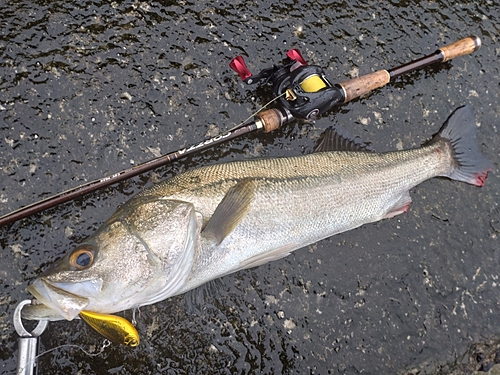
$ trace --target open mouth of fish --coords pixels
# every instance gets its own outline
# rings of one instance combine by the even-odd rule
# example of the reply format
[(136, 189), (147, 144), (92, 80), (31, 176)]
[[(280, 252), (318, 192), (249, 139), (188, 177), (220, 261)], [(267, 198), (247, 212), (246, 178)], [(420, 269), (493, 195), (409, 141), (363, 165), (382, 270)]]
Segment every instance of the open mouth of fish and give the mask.
[(90, 303), (89, 299), (72, 293), (47, 281), (42, 277), (35, 280), (33, 284), (29, 285), (27, 289), (35, 298), (32, 304), (24, 307), (22, 311), (22, 317), (29, 320), (62, 320), (60, 319), (73, 320)]

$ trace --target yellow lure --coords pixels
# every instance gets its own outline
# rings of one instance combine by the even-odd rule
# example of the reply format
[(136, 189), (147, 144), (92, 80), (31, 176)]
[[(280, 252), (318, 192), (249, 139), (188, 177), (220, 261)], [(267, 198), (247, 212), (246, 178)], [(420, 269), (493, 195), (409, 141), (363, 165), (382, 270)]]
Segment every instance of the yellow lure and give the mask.
[(111, 341), (117, 344), (123, 344), (132, 347), (139, 345), (140, 339), (136, 329), (127, 319), (117, 316), (97, 313), (89, 311), (81, 311), (79, 315), (90, 326), (99, 333)]

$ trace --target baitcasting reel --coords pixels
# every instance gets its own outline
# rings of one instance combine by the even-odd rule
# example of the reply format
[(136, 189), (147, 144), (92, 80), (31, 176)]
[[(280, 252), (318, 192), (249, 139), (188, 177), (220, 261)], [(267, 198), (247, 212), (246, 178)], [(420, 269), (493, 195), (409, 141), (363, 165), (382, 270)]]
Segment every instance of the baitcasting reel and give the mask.
[(345, 98), (342, 88), (337, 85), (332, 85), (326, 77), (322, 67), (315, 65), (308, 65), (298, 49), (291, 49), (286, 54), (290, 62), (282, 66), (274, 66), (270, 68), (263, 69), (259, 74), (253, 75), (246, 66), (242, 56), (238, 56), (232, 59), (230, 63), (230, 67), (239, 74), (240, 78), (247, 84), (254, 84), (263, 81), (264, 84), (271, 84), (273, 87), (273, 93), (282, 107), (290, 112), (293, 117), (313, 120), (319, 115), (327, 111), (340, 102), (344, 102)]

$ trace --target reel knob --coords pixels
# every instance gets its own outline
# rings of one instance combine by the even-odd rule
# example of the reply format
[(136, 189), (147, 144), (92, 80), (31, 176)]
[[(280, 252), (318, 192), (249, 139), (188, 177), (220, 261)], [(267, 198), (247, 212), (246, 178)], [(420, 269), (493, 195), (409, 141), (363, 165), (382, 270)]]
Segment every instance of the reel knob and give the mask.
[(286, 53), (287, 57), (291, 60), (295, 60), (297, 62), (302, 66), (308, 65), (307, 64), (307, 63), (303, 57), (298, 49), (291, 49)]
[(251, 82), (246, 82), (247, 79), (252, 76), (252, 74), (247, 67), (243, 58), (241, 55), (239, 55), (232, 59), (229, 65), (231, 69), (233, 69), (240, 76), (241, 80), (249, 84), (253, 83)]

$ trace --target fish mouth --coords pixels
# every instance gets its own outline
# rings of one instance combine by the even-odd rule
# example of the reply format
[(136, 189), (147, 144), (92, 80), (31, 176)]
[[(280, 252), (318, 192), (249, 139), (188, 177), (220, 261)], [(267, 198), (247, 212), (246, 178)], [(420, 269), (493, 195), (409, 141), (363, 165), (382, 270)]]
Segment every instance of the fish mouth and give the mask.
[(37, 300), (31, 305), (25, 306), (22, 311), (22, 317), (29, 320), (73, 320), (90, 302), (88, 298), (79, 296), (71, 293), (59, 287), (52, 284), (42, 277), (35, 280), (27, 289)]

